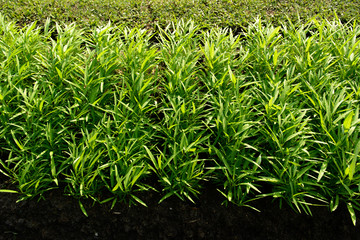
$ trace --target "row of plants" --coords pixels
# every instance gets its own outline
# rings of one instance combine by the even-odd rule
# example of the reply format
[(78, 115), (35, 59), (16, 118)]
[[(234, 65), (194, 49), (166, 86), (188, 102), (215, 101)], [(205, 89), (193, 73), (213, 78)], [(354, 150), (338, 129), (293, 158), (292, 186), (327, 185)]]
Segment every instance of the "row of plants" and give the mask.
[(260, 198), (271, 197), (287, 203), (297, 211), (311, 214), (310, 206), (328, 206), (333, 212), (341, 202), (346, 204), (355, 225), (355, 210), (360, 210), (359, 192), (360, 182), (358, 155), (360, 150), (359, 100), (360, 90), (360, 26), (355, 23), (343, 24), (338, 21), (314, 20), (304, 25), (295, 25), (290, 22), (277, 27), (258, 20), (247, 28), (244, 35), (234, 35), (231, 30), (222, 28), (205, 30), (190, 21), (180, 21), (158, 29), (155, 42), (153, 34), (143, 29), (113, 26), (109, 24), (90, 33), (74, 24), (50, 26), (50, 21), (38, 28), (34, 23), (22, 28), (0, 16), (0, 173), (8, 176), (18, 189), (0, 191), (21, 193), (21, 199), (38, 196), (54, 188), (63, 188), (65, 193), (80, 199), (90, 198), (101, 203), (127, 201), (145, 205), (137, 193), (143, 191), (160, 191), (163, 197), (160, 202), (172, 196), (185, 200), (195, 201), (206, 181), (216, 184), (227, 202), (252, 207), (251, 202)]
[(54, 22), (70, 23), (76, 21), (79, 26), (86, 28), (106, 25), (109, 20), (118, 25), (124, 25), (128, 27), (136, 27), (152, 29), (158, 25), (165, 27), (173, 21), (180, 18), (191, 19), (198, 25), (205, 25), (210, 28), (214, 26), (226, 27), (230, 27), (234, 30), (242, 31), (242, 27), (252, 23), (254, 18), (261, 16), (269, 22), (277, 25), (286, 20), (286, 16), (294, 22), (301, 20), (303, 23), (316, 16), (330, 20), (338, 17), (343, 22), (347, 22), (355, 19), (359, 20), (360, 5), (357, 1), (349, 0), (319, 0), (315, 1), (293, 0), (281, 1), (265, 0), (151, 0), (49, 0), (0, 0), (0, 12), (15, 20), (20, 25), (24, 26), (32, 22), (37, 21), (43, 26), (47, 18), (51, 18)]

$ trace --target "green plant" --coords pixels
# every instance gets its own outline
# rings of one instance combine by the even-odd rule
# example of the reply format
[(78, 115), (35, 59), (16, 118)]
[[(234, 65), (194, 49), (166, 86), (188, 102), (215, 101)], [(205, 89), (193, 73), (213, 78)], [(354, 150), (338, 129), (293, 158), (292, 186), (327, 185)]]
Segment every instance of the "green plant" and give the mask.
[(82, 210), (87, 213), (80, 201), (84, 198), (90, 198), (101, 203), (124, 201), (146, 205), (138, 196), (138, 192), (151, 190), (162, 191), (160, 202), (174, 195), (183, 200), (195, 201), (206, 181), (215, 182), (226, 201), (242, 206), (252, 207), (250, 203), (258, 198), (271, 197), (287, 203), (295, 210), (311, 214), (311, 206), (328, 206), (333, 212), (341, 202), (347, 205), (352, 221), (356, 223), (356, 212), (360, 210), (359, 195), (359, 95), (360, 28), (356, 22), (343, 24), (339, 20), (331, 21), (313, 19), (305, 25), (288, 21), (277, 27), (258, 19), (239, 36), (230, 29), (216, 28), (209, 30), (190, 21), (179, 21), (164, 28), (158, 25), (156, 33), (142, 29), (108, 24), (103, 27), (91, 30), (68, 24), (52, 23), (49, 19), (42, 28), (32, 24), (22, 28), (0, 16), (0, 173), (8, 176), (17, 187), (22, 199), (38, 196), (54, 188), (64, 189), (65, 193), (78, 198)]

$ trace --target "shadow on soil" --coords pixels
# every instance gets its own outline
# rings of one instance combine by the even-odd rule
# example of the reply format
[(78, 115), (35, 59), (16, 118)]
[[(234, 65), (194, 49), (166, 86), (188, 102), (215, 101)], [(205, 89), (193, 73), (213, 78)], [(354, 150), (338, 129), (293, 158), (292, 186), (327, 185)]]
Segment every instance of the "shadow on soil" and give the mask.
[(255, 205), (262, 213), (247, 208), (230, 205), (226, 207), (220, 204), (224, 199), (216, 190), (214, 186), (206, 186), (196, 205), (173, 198), (167, 200), (160, 204), (156, 204), (161, 197), (156, 193), (147, 192), (142, 198), (148, 205), (148, 207), (138, 206), (129, 207), (124, 204), (118, 204), (110, 211), (110, 204), (96, 205), (92, 206), (92, 202), (83, 202), (89, 217), (84, 216), (79, 207), (77, 200), (63, 195), (62, 190), (53, 190), (45, 195), (46, 201), (28, 200), (16, 203), (18, 197), (14, 194), (0, 193), (0, 239), (75, 239), (79, 240), (86, 239), (203, 239), (292, 239), (360, 239), (360, 228), (353, 226), (345, 206), (340, 206), (333, 214), (326, 208), (313, 208), (313, 217), (296, 213), (287, 206), (280, 210), (277, 203), (273, 203), (269, 200), (259, 200)]

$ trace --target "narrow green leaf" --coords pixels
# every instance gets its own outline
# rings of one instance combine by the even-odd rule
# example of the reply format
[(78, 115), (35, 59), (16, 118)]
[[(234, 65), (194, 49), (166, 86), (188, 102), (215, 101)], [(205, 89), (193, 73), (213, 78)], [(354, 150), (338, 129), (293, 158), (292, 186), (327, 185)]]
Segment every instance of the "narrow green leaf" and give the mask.
[(353, 178), (354, 173), (355, 175), (356, 169), (356, 165), (357, 159), (360, 149), (360, 140), (359, 140), (355, 148), (354, 155), (353, 154), (352, 159), (349, 170), (349, 180), (351, 181)]
[(156, 169), (160, 169), (160, 166), (158, 166), (157, 161), (156, 161), (154, 156), (151, 152), (147, 147), (148, 146), (144, 146), (145, 149), (150, 159), (154, 165), (154, 166)]
[(136, 201), (142, 205), (146, 207), (148, 206), (142, 201), (142, 200), (135, 196), (136, 195), (131, 194), (131, 197)]
[(43, 99), (40, 103), (39, 107), (39, 111), (42, 112), (43, 104), (44, 104), (44, 100)]
[(353, 222), (354, 226), (356, 226), (356, 215), (351, 202), (348, 202), (347, 204), (347, 208), (350, 214), (352, 222)]
[(0, 192), (5, 193), (18, 193), (18, 191), (6, 189), (0, 189)]
[(227, 198), (230, 203), (232, 200), (233, 194), (231, 190), (229, 192), (228, 190)]
[(103, 204), (108, 202), (114, 199), (114, 197), (110, 197), (110, 198), (105, 199), (101, 201), (100, 200), (100, 204)]
[(162, 180), (170, 186), (172, 185), (168, 178), (166, 177), (162, 177)]
[(317, 182), (321, 182), (320, 181), (324, 174), (327, 168), (328, 163), (326, 160), (321, 166), (321, 168), (319, 172), (318, 179), (317, 177)]
[(132, 183), (131, 181), (131, 186), (135, 185), (136, 181), (140, 178), (147, 169), (146, 166), (141, 166), (141, 170), (136, 174), (138, 175), (133, 176)]
[(334, 199), (334, 198), (331, 199), (330, 204), (330, 208), (331, 212), (335, 211), (337, 208), (339, 204), (339, 195), (336, 195), (335, 200)]
[(235, 76), (232, 71), (230, 65), (228, 67), (229, 75), (233, 84), (235, 85), (237, 81)]
[(347, 116), (344, 121), (343, 124), (345, 132), (348, 132), (349, 128), (350, 129), (352, 121), (352, 119), (354, 115), (354, 111), (351, 111)]
[(98, 133), (99, 132), (97, 132), (93, 134), (88, 141), (90, 143), (94, 142), (95, 141), (96, 141)]
[(21, 150), (25, 149), (24, 148), (24, 146), (19, 142), (15, 136), (14, 132), (11, 130), (11, 133), (16, 144), (20, 149)]
[(112, 210), (114, 207), (117, 201), (117, 198), (114, 198), (111, 205), (110, 209)]
[(146, 80), (143, 85), (139, 92), (140, 95), (143, 91), (144, 91), (151, 81), (151, 78), (150, 78)]
[(277, 62), (279, 54), (276, 48), (273, 56), (273, 65), (276, 66), (277, 66)]
[(277, 27), (271, 32), (266, 41), (267, 41), (268, 44), (271, 40), (272, 42), (272, 40), (278, 33), (281, 28), (279, 27), (281, 26)]
[(184, 115), (185, 113), (185, 104), (184, 102), (181, 106), (181, 111)]
[(167, 193), (164, 197), (163, 197), (160, 199), (158, 203), (160, 204), (162, 202), (166, 199), (173, 195), (175, 193), (172, 192)]
[(56, 168), (54, 159), (53, 155), (53, 151), (50, 151), (50, 158), (51, 172), (53, 179), (54, 177), (54, 182), (55, 182), (57, 186), (58, 184), (56, 173)]
[(79, 199), (79, 205), (81, 210), (86, 217), (88, 217), (88, 215), (83, 205)]
[(349, 165), (345, 170), (344, 175), (345, 173), (345, 177), (349, 175), (350, 167)]
[(56, 70), (61, 80), (62, 78), (63, 80), (63, 77), (61, 72), (56, 66)]
[(307, 42), (305, 52), (308, 53), (312, 42), (312, 40), (315, 36), (316, 35), (313, 36), (309, 38), (308, 38), (306, 42)]

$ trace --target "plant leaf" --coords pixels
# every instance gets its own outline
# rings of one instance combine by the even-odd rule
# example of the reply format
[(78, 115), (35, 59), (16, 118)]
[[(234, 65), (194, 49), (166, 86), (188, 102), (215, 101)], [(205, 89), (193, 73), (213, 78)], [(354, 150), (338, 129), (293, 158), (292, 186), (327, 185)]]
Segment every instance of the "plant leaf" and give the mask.
[(354, 173), (355, 175), (356, 167), (357, 157), (359, 153), (360, 149), (360, 140), (359, 140), (355, 148), (354, 154), (352, 158), (352, 161), (349, 168), (349, 176), (350, 182), (353, 178)]
[(348, 132), (349, 128), (350, 129), (352, 121), (352, 119), (354, 115), (354, 111), (351, 111), (347, 116), (344, 121), (343, 124), (345, 132)]
[(353, 222), (354, 226), (356, 226), (356, 215), (351, 202), (348, 202), (347, 205), (348, 210), (350, 214), (352, 222)]
[(136, 201), (142, 205), (146, 207), (148, 206), (142, 201), (142, 200), (135, 196), (136, 195), (131, 194), (131, 197)]
[(320, 181), (326, 171), (328, 163), (326, 160), (325, 163), (324, 161), (319, 172), (318, 179), (317, 177), (317, 182), (321, 182)]
[(81, 210), (86, 217), (88, 217), (88, 215), (83, 205), (79, 199), (79, 205)]
[(185, 104), (184, 102), (181, 106), (181, 111), (184, 115), (185, 113)]
[(336, 195), (335, 200), (334, 202), (334, 198), (331, 199), (330, 204), (330, 208), (331, 212), (335, 211), (337, 208), (339, 204), (339, 195)]
[(0, 189), (0, 192), (5, 193), (18, 193), (18, 191), (6, 189)]

